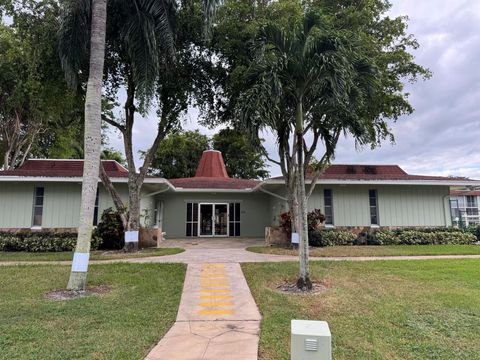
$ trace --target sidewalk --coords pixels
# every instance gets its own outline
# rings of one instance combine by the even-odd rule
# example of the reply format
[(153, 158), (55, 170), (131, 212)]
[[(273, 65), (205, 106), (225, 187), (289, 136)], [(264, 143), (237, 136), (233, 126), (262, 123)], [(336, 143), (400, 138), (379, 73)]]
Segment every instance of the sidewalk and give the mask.
[(188, 265), (181, 301), (175, 324), (158, 344), (150, 351), (145, 360), (198, 360), (202, 359), (215, 360), (231, 359), (236, 360), (257, 360), (260, 323), (261, 317), (238, 263), (195, 263)]

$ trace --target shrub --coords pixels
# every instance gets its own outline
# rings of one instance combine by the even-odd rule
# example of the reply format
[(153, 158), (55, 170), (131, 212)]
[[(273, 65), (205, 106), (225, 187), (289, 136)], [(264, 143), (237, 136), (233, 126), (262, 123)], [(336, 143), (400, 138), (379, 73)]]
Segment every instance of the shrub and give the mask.
[(94, 231), (94, 235), (103, 240), (99, 249), (112, 250), (118, 250), (124, 248), (124, 228), (120, 217), (117, 211), (115, 211), (111, 208), (107, 208), (102, 214), (101, 219), (98, 225)]
[(356, 234), (352, 232), (343, 230), (338, 231), (334, 230), (317, 230), (309, 232), (309, 245), (317, 247), (336, 246), (353, 245), (357, 238)]
[[(308, 232), (314, 231), (319, 229), (321, 224), (325, 221), (325, 217), (319, 209), (315, 209), (307, 214), (308, 226)], [(280, 214), (280, 226), (286, 233), (290, 235), (292, 231), (292, 220), (290, 211)]]
[(464, 230), (476, 236), (477, 240), (480, 241), (480, 225), (470, 225)]
[(450, 244), (454, 245), (467, 244), (474, 244), (477, 240), (476, 236), (469, 232), (451, 228), (435, 228), (411, 229), (407, 229), (387, 230), (378, 230), (372, 234), (372, 240), (369, 244), (382, 245), (413, 245)]
[[(73, 233), (56, 233), (45, 231), (38, 232), (18, 233), (0, 233), (0, 251), (15, 251), (38, 252), (48, 252), (73, 251), (75, 247), (77, 238), (77, 234)], [(98, 237), (92, 237), (91, 247), (93, 251), (98, 248), (101, 241)]]
[(310, 212), (307, 215), (308, 224), (308, 228), (309, 232), (312, 231), (318, 230), (323, 222), (325, 221), (325, 217), (323, 213), (318, 209), (315, 209)]

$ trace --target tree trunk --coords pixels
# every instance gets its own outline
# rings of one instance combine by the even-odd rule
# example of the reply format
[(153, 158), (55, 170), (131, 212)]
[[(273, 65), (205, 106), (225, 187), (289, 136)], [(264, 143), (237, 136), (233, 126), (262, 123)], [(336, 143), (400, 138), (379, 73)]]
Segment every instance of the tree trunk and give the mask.
[(307, 202), (305, 188), (305, 179), (303, 145), (303, 108), (302, 99), (300, 98), (297, 105), (296, 114), (296, 129), (297, 165), (295, 176), (296, 176), (296, 189), (298, 204), (297, 222), (298, 226), (298, 231), (300, 236), (299, 249), (300, 275), (299, 279), (297, 281), (297, 288), (304, 290), (309, 290), (313, 287), (309, 276), (308, 255), (308, 231), (307, 208)]
[(85, 291), (87, 280), (87, 274), (94, 213), (95, 201), (98, 184), (101, 149), (101, 103), (105, 49), (106, 17), (106, 0), (93, 0), (92, 9), (92, 20), (89, 76), (85, 101), (85, 125), (84, 148), (85, 153), (82, 188), (82, 193), (79, 224), (77, 241), (69, 280), (67, 288), (70, 290)]
[(138, 251), (139, 246), (139, 240), (140, 218), (140, 193), (141, 185), (138, 185), (137, 176), (139, 175), (135, 174), (134, 176), (134, 180), (130, 180), (128, 185), (129, 189), (129, 206), (127, 228), (126, 226), (125, 245), (124, 250), (127, 252), (133, 252)]
[[(291, 218), (291, 223), (292, 233), (298, 233), (299, 226), (298, 221), (298, 198), (296, 188), (297, 190), (297, 186), (294, 182), (293, 184), (289, 185), (287, 191), (287, 202), (289, 211)], [(294, 171), (291, 175), (291, 176), (295, 176), (295, 175)]]
[(126, 212), (127, 212), (126, 208), (118, 192), (113, 185), (104, 168), (103, 163), (100, 167), (100, 176), (102, 183), (109, 193), (111, 197), (117, 211), (121, 219), (124, 229), (126, 229), (128, 220)]

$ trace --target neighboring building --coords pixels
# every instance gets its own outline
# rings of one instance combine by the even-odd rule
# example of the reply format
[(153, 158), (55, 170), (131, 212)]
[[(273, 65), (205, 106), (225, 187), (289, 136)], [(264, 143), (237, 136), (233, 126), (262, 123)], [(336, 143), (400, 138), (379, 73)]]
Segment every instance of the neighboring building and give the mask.
[[(280, 177), (262, 181), (230, 178), (227, 174), (221, 152), (210, 150), (204, 152), (194, 177), (168, 180), (156, 177), (146, 177), (141, 196), (142, 224), (148, 227), (160, 227), (166, 234), (166, 238), (227, 236), (234, 237), (263, 237), (267, 226), (278, 225), (279, 215), (287, 210), (284, 183)], [(309, 203), (309, 209), (319, 208), (326, 216), (326, 227), (366, 227), (447, 226), (452, 225), (449, 197), (451, 186), (479, 186), (480, 182), (462, 178), (409, 175), (396, 165), (331, 165), (319, 180)], [(28, 160), (18, 169), (10, 171), (0, 171), (0, 230), (24, 228), (77, 228), (80, 205), (83, 164), (82, 160)], [(127, 184), (128, 170), (114, 161), (103, 161), (107, 172), (124, 201), (128, 200)], [(99, 186), (95, 212), (95, 223), (104, 209), (114, 206), (104, 187)]]
[(458, 225), (461, 224), (468, 226), (469, 225), (476, 225), (480, 224), (480, 191), (462, 190), (451, 190), (450, 195), (450, 199), (452, 219), (453, 222)]

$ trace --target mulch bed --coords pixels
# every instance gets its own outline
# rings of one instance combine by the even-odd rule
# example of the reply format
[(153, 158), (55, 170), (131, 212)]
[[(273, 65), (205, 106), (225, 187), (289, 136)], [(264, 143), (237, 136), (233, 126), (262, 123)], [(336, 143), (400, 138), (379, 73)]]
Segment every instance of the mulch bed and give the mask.
[(86, 291), (78, 291), (62, 289), (57, 289), (47, 292), (44, 296), (45, 299), (52, 300), (60, 301), (65, 300), (70, 300), (89, 296), (96, 295), (102, 295), (107, 293), (111, 291), (111, 287), (107, 285), (101, 285), (93, 287), (88, 287)]
[(304, 291), (298, 288), (295, 281), (294, 283), (285, 281), (284, 283), (276, 287), (277, 291), (281, 293), (287, 294), (300, 295), (313, 294), (317, 294), (323, 292), (327, 290), (327, 284), (323, 282), (319, 281), (313, 281), (312, 284), (312, 289), (310, 290)]

